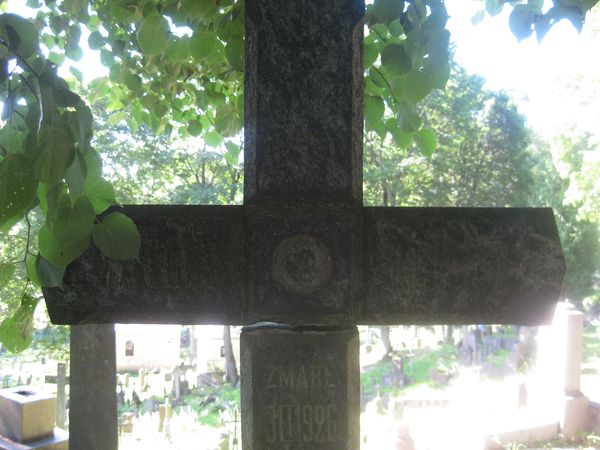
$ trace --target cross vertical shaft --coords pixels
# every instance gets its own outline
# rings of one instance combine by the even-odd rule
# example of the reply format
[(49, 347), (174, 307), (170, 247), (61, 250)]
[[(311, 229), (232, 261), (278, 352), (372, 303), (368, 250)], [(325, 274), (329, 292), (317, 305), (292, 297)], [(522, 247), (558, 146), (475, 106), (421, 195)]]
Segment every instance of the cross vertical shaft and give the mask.
[[(245, 202), (248, 206), (251, 272), (249, 298), (249, 315), (269, 315), (278, 321), (291, 313), (305, 324), (316, 324), (324, 315), (353, 317), (352, 288), (359, 284), (352, 277), (361, 256), (356, 209), (362, 202), (363, 65), (362, 52), (364, 4), (362, 0), (302, 0), (296, 1), (246, 0), (245, 163)], [(359, 448), (359, 391), (358, 334), (355, 326), (338, 328), (260, 325), (245, 328), (241, 337), (242, 359), (242, 438), (244, 448), (251, 450), (283, 449), (338, 450)], [(321, 313), (306, 316), (307, 307)]]
[(254, 203), (267, 198), (317, 200), (321, 197), (362, 203), (363, 64), (362, 59), (364, 2), (360, 0), (294, 1), (264, 0), (246, 1), (245, 128), (245, 203)]

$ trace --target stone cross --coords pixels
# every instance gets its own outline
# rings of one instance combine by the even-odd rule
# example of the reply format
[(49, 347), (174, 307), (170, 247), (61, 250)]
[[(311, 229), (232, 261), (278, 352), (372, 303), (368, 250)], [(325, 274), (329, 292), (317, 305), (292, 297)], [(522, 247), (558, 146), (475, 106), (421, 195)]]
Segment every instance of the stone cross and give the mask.
[(121, 209), (137, 223), (143, 241), (139, 260), (122, 263), (103, 258), (93, 247), (67, 270), (63, 287), (44, 290), (52, 322), (66, 324), (108, 323), (255, 324), (242, 332), (242, 416), (244, 449), (359, 449), (358, 324), (506, 323), (529, 324), (549, 320), (563, 280), (564, 264), (551, 209), (435, 208), (362, 207), (363, 59), (363, 0), (245, 0), (245, 181), (243, 206), (128, 206)]

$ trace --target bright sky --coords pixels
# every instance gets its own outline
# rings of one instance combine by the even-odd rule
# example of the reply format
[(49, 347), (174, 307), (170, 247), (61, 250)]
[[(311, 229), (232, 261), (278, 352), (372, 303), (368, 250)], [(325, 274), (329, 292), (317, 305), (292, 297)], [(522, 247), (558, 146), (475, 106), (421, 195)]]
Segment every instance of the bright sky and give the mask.
[(596, 39), (592, 36), (590, 23), (586, 24), (581, 36), (568, 21), (563, 21), (553, 27), (541, 44), (533, 37), (518, 43), (508, 25), (508, 7), (501, 15), (491, 18), (488, 14), (481, 24), (474, 26), (469, 19), (484, 6), (482, 1), (446, 0), (447, 9), (451, 17), (448, 26), (456, 46), (456, 60), (471, 72), (481, 75), (487, 80), (486, 86), (491, 89), (503, 89), (509, 91), (518, 102), (520, 111), (527, 116), (529, 125), (544, 135), (551, 135), (571, 127), (572, 123), (579, 123), (584, 130), (597, 132), (600, 121), (600, 104), (591, 100), (591, 92), (565, 91), (565, 86), (580, 80), (580, 87), (585, 88), (584, 83), (597, 81), (596, 95), (600, 94), (600, 59), (598, 49), (600, 45), (600, 31), (598, 27), (599, 6), (594, 10), (595, 16)]
[[(471, 24), (471, 17), (485, 5), (482, 0), (446, 0), (447, 9), (451, 17), (448, 26), (456, 46), (456, 60), (469, 71), (482, 76), (487, 80), (486, 87), (496, 90), (506, 89), (519, 104), (520, 111), (527, 116), (529, 125), (546, 137), (571, 128), (573, 123), (578, 124), (581, 129), (596, 133), (600, 119), (600, 102), (593, 101), (591, 92), (586, 89), (586, 83), (597, 82), (596, 96), (600, 95), (600, 59), (598, 51), (600, 44), (600, 5), (595, 10), (596, 39), (591, 35), (589, 23), (580, 36), (569, 23), (564, 21), (553, 27), (540, 45), (534, 37), (518, 43), (508, 25), (508, 6), (502, 14), (492, 18), (487, 15), (483, 22), (476, 26)], [(86, 52), (84, 59), (75, 65), (82, 71), (86, 80), (106, 74), (107, 70), (99, 64), (99, 56), (94, 52)], [(22, 1), (14, 0), (9, 3), (9, 10), (24, 14)], [(574, 89), (565, 90), (566, 85), (575, 85), (575, 80), (580, 88), (579, 93)]]

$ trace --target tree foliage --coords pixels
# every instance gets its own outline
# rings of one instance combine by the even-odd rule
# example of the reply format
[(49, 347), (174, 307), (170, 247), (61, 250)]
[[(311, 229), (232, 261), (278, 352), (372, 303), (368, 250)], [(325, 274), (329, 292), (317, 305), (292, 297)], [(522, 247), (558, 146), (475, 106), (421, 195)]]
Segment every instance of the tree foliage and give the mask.
[(512, 7), (509, 17), (509, 25), (512, 32), (520, 41), (535, 34), (537, 39), (541, 41), (553, 25), (564, 19), (569, 21), (579, 33), (582, 30), (587, 13), (597, 4), (599, 0), (554, 0), (550, 1), (538, 0), (517, 1), (513, 0), (480, 0), (485, 2), (484, 8), (473, 17), (473, 23), (480, 23), (484, 18), (486, 13), (492, 16), (500, 14), (506, 5)]
[[(13, 350), (21, 349), (30, 339), (30, 319), (40, 298), (39, 286), (59, 286), (66, 266), (94, 243), (104, 254), (119, 259), (137, 258), (140, 237), (134, 224), (120, 213), (103, 214), (116, 201), (114, 180), (121, 171), (132, 172), (135, 167), (122, 165), (117, 152), (113, 158), (101, 147), (102, 157), (93, 147), (94, 120), (89, 104), (103, 104), (110, 115), (103, 124), (153, 136), (157, 147), (151, 150), (148, 143), (137, 150), (163, 160), (165, 145), (196, 137), (202, 149), (191, 163), (184, 144), (177, 146), (181, 163), (171, 168), (171, 179), (187, 180), (192, 189), (175, 189), (174, 200), (194, 202), (235, 201), (239, 194), (241, 138), (244, 112), (243, 74), (244, 30), (243, 1), (232, 0), (27, 0), (26, 4), (37, 12), (32, 20), (10, 13), (0, 14), (0, 97), (3, 104), (0, 133), (0, 229), (6, 257), (0, 264), (3, 295), (13, 299), (4, 303), (13, 314), (0, 325), (0, 339)], [(421, 154), (431, 158), (437, 146), (443, 146), (445, 136), (435, 133), (426, 112), (426, 98), (445, 86), (450, 75), (448, 17), (443, 0), (376, 0), (366, 8), (365, 63), (365, 130), (407, 153), (401, 167), (407, 167), (414, 144)], [(566, 17), (577, 26), (597, 0), (554, 0), (551, 10), (543, 10), (541, 1), (508, 2), (513, 9), (510, 25), (516, 36), (525, 38), (527, 26), (543, 36), (543, 29)], [(86, 85), (85, 100), (74, 92), (76, 84), (59, 77), (56, 69), (67, 61), (75, 63), (83, 57), (82, 39), (97, 53), (110, 74)], [(135, 175), (151, 177), (152, 162), (138, 158)], [(145, 184), (138, 198), (152, 198), (152, 186)], [(83, 81), (81, 70), (74, 65), (69, 69), (75, 80)], [(491, 14), (506, 1), (485, 2)], [(169, 183), (160, 181), (162, 192), (170, 192)], [(217, 178), (227, 174), (228, 183), (216, 183)], [(6, 11), (7, 1), (0, 0), (0, 8)], [(499, 113), (506, 110), (498, 98)]]
[(365, 198), (370, 204), (435, 206), (521, 206), (526, 204), (532, 185), (530, 170), (531, 164), (526, 151), (530, 140), (524, 117), (519, 114), (509, 97), (505, 93), (488, 91), (483, 88), (483, 79), (466, 73), (464, 69), (454, 63), (446, 90), (435, 92), (422, 102), (421, 111), (425, 125), (437, 138), (437, 151), (432, 155), (425, 156), (414, 146), (405, 149), (397, 147), (389, 138), (382, 140), (374, 133), (369, 133), (365, 147)]

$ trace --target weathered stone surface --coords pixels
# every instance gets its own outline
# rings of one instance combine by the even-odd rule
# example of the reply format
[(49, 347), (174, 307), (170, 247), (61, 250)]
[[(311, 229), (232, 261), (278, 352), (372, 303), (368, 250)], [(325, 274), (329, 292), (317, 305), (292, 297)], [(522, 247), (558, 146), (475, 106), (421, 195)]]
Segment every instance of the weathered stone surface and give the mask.
[(266, 325), (246, 328), (242, 331), (241, 342), (242, 420), (244, 450), (359, 450), (359, 341), (356, 327), (338, 329), (274, 327)]
[(56, 428), (51, 436), (37, 441), (29, 442), (25, 444), (17, 443), (1, 436), (0, 437), (0, 450), (69, 450), (69, 435), (66, 431)]
[(372, 324), (489, 323), (537, 324), (550, 322), (560, 293), (565, 270), (558, 234), (551, 209), (514, 208), (365, 208), (366, 264), (366, 300), (360, 322)]
[(257, 206), (247, 206), (248, 228), (248, 312), (244, 322), (270, 321), (300, 324), (323, 324), (354, 323), (356, 319), (355, 306), (358, 302), (361, 291), (362, 257), (362, 230), (361, 209), (334, 202), (316, 204), (280, 203)]
[(245, 252), (244, 210), (240, 207), (182, 206), (127, 206), (119, 209), (132, 218), (139, 228), (142, 244), (138, 261), (118, 262), (102, 256), (95, 247), (91, 247), (83, 257), (71, 264), (65, 274), (63, 288), (43, 289), (50, 315), (55, 323), (69, 324), (86, 323), (236, 323), (240, 322), (244, 298)]
[(70, 405), (69, 414), (70, 448), (77, 450), (81, 449), (90, 450), (118, 450), (118, 432), (116, 382), (115, 325), (78, 325), (71, 327), (70, 348)]
[(305, 324), (511, 323), (524, 325), (549, 322), (559, 295), (565, 270), (556, 228), (551, 209), (490, 208), (360, 208), (340, 203), (267, 203), (242, 207), (202, 207), (140, 206), (124, 208), (139, 226), (143, 244), (139, 261), (121, 263), (104, 258), (94, 248), (67, 269), (64, 287), (44, 290), (51, 319), (57, 323), (205, 323), (246, 324), (265, 321)]
[(249, 324), (264, 321), (317, 325), (363, 324), (488, 323), (536, 324), (550, 321), (561, 290), (565, 267), (551, 209), (513, 208), (364, 208), (334, 202), (318, 204), (267, 202), (242, 207), (187, 207), (141, 206), (124, 208), (140, 227), (143, 245), (139, 261), (122, 263), (106, 259), (93, 249), (68, 268), (63, 289), (45, 289), (50, 316), (55, 323), (109, 323), (113, 322)]
[(19, 443), (26, 443), (47, 437), (53, 434), (56, 420), (56, 398), (38, 389), (27, 385), (0, 390), (0, 435), (4, 436)]
[(321, 197), (362, 201), (362, 187), (363, 70), (362, 55), (364, 0), (330, 0), (326, 2), (310, 0), (285, 1), (273, 0), (246, 0), (245, 5), (246, 23), (245, 88), (245, 203), (254, 202), (264, 198), (296, 198), (313, 199)]

